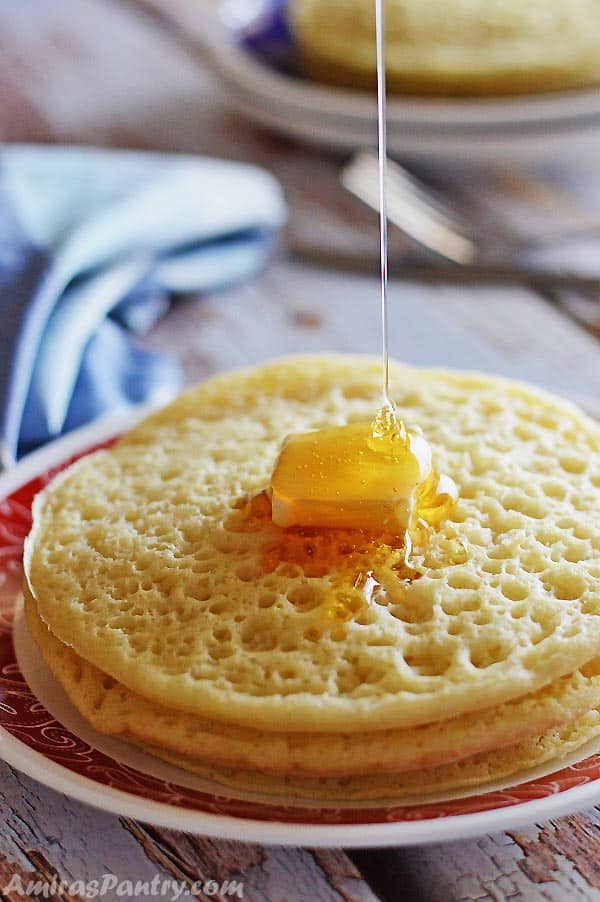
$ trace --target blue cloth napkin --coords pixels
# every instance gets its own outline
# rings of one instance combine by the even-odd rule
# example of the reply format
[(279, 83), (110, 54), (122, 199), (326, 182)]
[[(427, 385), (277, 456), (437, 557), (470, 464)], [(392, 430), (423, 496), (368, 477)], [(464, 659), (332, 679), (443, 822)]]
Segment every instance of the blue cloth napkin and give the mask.
[(0, 153), (0, 447), (5, 467), (32, 449), (108, 411), (139, 402), (164, 402), (181, 387), (180, 368), (168, 357), (136, 348), (134, 334), (146, 332), (166, 311), (174, 294), (211, 291), (253, 274), (267, 261), (276, 232), (285, 220), (285, 206), (280, 186), (267, 172), (248, 165), (197, 157), (66, 147), (11, 146)]

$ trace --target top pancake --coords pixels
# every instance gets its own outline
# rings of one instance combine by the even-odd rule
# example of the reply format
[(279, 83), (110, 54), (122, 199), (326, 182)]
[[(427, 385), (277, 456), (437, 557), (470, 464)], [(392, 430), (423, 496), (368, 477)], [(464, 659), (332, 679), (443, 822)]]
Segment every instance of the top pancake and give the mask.
[[(410, 93), (481, 95), (553, 90), (592, 84), (600, 81), (600, 3), (596, 0), (527, 0), (426, 0), (386, 0), (386, 64), (389, 90)], [(375, 8), (373, 0), (290, 0), (290, 20), (308, 73), (319, 80), (357, 87), (375, 88)]]
[[(370, 417), (380, 400), (380, 362), (366, 357), (327, 356), (293, 358), (211, 379), (139, 425), (110, 450), (87, 457), (58, 477), (34, 502), (34, 525), (26, 546), (26, 574), (40, 614), (57, 638), (133, 691), (160, 704), (230, 723), (274, 730), (355, 732), (422, 724), (490, 706), (533, 691), (600, 655), (600, 428), (570, 404), (515, 383), (476, 375), (391, 367), (393, 394), (408, 425), (420, 425), (433, 448), (435, 466), (455, 479), (461, 495), (452, 518), (430, 537), (418, 566), (423, 576), (407, 584), (397, 567), (404, 552), (389, 538), (350, 533), (285, 534), (271, 524), (263, 505), (243, 506), (244, 497), (265, 489), (282, 439), (291, 432)], [(384, 589), (367, 605), (355, 583), (357, 572), (372, 572)], [(337, 602), (349, 613), (347, 623), (336, 618)]]

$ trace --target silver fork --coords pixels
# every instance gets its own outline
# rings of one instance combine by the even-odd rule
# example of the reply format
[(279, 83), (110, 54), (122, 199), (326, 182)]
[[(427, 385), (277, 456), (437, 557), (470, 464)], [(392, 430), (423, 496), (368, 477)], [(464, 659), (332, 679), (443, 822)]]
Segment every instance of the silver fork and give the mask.
[[(504, 231), (476, 231), (457, 210), (453, 209), (432, 190), (396, 162), (388, 159), (388, 218), (395, 226), (422, 246), (444, 258), (460, 265), (467, 266), (486, 261), (499, 261), (515, 255), (520, 251), (544, 246), (579, 235), (590, 235), (600, 232), (600, 218), (585, 215), (580, 226), (559, 232), (551, 231), (540, 233), (531, 238), (510, 235)], [(379, 211), (378, 172), (378, 158), (372, 151), (359, 152), (342, 171), (340, 178), (344, 187), (374, 210)]]

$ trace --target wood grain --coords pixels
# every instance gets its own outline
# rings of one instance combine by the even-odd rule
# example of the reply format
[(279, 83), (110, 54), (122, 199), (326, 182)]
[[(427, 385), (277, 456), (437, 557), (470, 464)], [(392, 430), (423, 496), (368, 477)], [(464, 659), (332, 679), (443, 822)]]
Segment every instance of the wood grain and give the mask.
[[(32, 882), (51, 887), (56, 886), (61, 888), (60, 897), (66, 902), (80, 902), (81, 896), (72, 894), (61, 885), (60, 878), (57, 872), (44, 855), (32, 850), (27, 855), (31, 869), (26, 871), (6, 859), (0, 854), (0, 901), (5, 902), (20, 902), (24, 895), (22, 888), (27, 888)], [(14, 888), (10, 889), (11, 884)]]
[(580, 815), (571, 815), (542, 827), (534, 839), (516, 831), (510, 834), (525, 853), (525, 858), (519, 862), (520, 869), (532, 880), (537, 883), (552, 881), (560, 866), (559, 859), (566, 858), (573, 861), (575, 870), (590, 886), (600, 891), (600, 862), (598, 854), (600, 847), (600, 825)]

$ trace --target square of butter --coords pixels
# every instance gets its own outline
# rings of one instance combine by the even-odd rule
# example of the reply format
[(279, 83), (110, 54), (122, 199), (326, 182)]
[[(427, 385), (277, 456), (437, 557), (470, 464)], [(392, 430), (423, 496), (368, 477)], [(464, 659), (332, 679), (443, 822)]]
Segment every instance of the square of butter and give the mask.
[(403, 530), (407, 527), (414, 491), (431, 472), (431, 455), (427, 443), (418, 435), (409, 434), (407, 442), (392, 439), (374, 440), (372, 423), (368, 422), (291, 435), (284, 443), (271, 478), (272, 519), (275, 524), (284, 528), (295, 526), (372, 530)]

